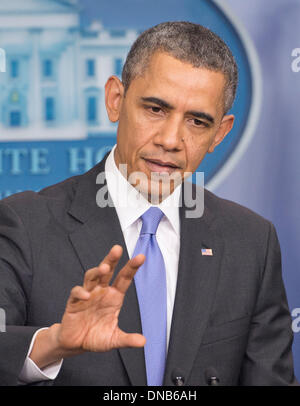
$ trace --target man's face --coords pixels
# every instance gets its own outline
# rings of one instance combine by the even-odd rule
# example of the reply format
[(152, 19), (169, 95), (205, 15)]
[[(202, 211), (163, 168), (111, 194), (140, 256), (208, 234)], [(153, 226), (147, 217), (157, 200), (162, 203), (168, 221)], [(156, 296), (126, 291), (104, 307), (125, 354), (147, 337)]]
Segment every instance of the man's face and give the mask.
[(180, 61), (165, 53), (157, 52), (152, 57), (148, 66), (143, 75), (132, 80), (125, 96), (122, 83), (114, 76), (109, 79), (106, 86), (106, 102), (109, 118), (113, 121), (119, 120), (115, 158), (116, 164), (127, 164), (127, 170), (128, 176), (137, 171), (146, 174), (148, 182), (141, 182), (139, 187), (144, 194), (150, 193), (151, 181), (151, 173), (180, 175), (182, 181), (186, 172), (195, 172), (207, 152), (212, 152), (232, 128), (234, 117), (230, 115), (224, 116), (224, 92), (225, 78), (223, 74), (203, 68), (195, 68), (191, 65)]

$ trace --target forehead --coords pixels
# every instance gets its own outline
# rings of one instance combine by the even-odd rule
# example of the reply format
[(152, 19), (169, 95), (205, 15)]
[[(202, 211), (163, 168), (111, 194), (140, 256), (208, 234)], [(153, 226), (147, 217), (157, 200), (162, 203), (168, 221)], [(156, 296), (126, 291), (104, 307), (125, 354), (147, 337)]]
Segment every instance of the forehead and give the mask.
[(217, 72), (204, 68), (197, 68), (188, 63), (179, 60), (168, 54), (161, 52), (157, 52), (151, 58), (147, 67), (141, 76), (137, 76), (131, 83), (128, 90), (135, 94), (136, 97), (146, 97), (150, 96), (159, 97), (168, 102), (182, 108), (186, 105), (186, 108), (204, 108), (214, 114), (223, 106), (224, 99), (225, 77), (222, 72)]

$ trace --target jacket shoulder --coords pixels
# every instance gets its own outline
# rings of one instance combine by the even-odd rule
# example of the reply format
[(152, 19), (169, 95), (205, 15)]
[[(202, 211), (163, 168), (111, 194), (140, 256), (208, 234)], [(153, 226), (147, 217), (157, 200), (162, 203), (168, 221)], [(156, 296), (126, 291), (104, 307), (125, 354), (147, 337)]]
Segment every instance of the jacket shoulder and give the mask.
[(14, 194), (0, 201), (0, 204), (8, 206), (15, 211), (20, 214), (26, 214), (27, 211), (38, 213), (38, 211), (47, 206), (50, 201), (65, 202), (66, 206), (70, 200), (70, 203), (74, 195), (79, 176), (76, 176), (63, 181), (51, 186), (45, 188), (40, 191), (36, 192), (30, 190)]
[(250, 209), (237, 203), (217, 196), (213, 193), (205, 189), (204, 197), (205, 201), (205, 206), (212, 214), (216, 222), (221, 225), (222, 229), (227, 236), (231, 236), (235, 235), (240, 238), (247, 239), (250, 237), (256, 236), (257, 240), (267, 239), (271, 229), (275, 231), (273, 224), (267, 219)]

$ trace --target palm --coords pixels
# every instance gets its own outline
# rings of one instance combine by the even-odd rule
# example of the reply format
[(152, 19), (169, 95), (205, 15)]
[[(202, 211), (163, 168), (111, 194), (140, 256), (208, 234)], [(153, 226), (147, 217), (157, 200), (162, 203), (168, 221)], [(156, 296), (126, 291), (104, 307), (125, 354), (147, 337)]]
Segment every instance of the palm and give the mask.
[(118, 317), (123, 301), (122, 295), (112, 287), (94, 288), (90, 299), (86, 302), (81, 301), (68, 305), (67, 309), (62, 321), (62, 338), (66, 345), (74, 346), (89, 351), (107, 351), (118, 346), (120, 331), (118, 327)]
[[(129, 261), (126, 265), (119, 273), (111, 287), (109, 285), (115, 266), (119, 259), (119, 255), (112, 256), (114, 247), (98, 268), (91, 269), (86, 273), (83, 287), (77, 287), (72, 290), (61, 324), (59, 339), (62, 345), (67, 349), (79, 349), (85, 351), (93, 351), (97, 352), (108, 351), (112, 349), (127, 346), (143, 346), (145, 342), (144, 337), (139, 334), (127, 334), (118, 328), (118, 317), (124, 300), (125, 294), (131, 282), (136, 271), (145, 259), (136, 257), (134, 260)], [(116, 259), (111, 261), (110, 256)]]

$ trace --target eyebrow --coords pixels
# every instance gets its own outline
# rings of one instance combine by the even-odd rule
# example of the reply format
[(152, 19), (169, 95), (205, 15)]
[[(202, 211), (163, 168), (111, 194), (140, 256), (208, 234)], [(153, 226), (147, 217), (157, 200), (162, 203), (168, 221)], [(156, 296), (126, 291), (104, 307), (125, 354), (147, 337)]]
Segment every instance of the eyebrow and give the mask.
[(154, 97), (142, 97), (141, 99), (145, 102), (155, 103), (156, 104), (164, 108), (171, 109), (169, 110), (173, 110), (175, 109), (174, 106), (171, 105), (165, 101), (161, 99)]
[[(143, 97), (141, 98), (144, 102), (148, 102), (156, 104), (161, 107), (166, 109), (173, 110), (176, 108), (164, 100), (163, 100), (156, 97)], [(198, 111), (188, 111), (187, 114), (191, 115), (197, 118), (206, 120), (212, 124), (214, 124), (215, 121), (213, 117), (209, 114), (204, 112)]]

